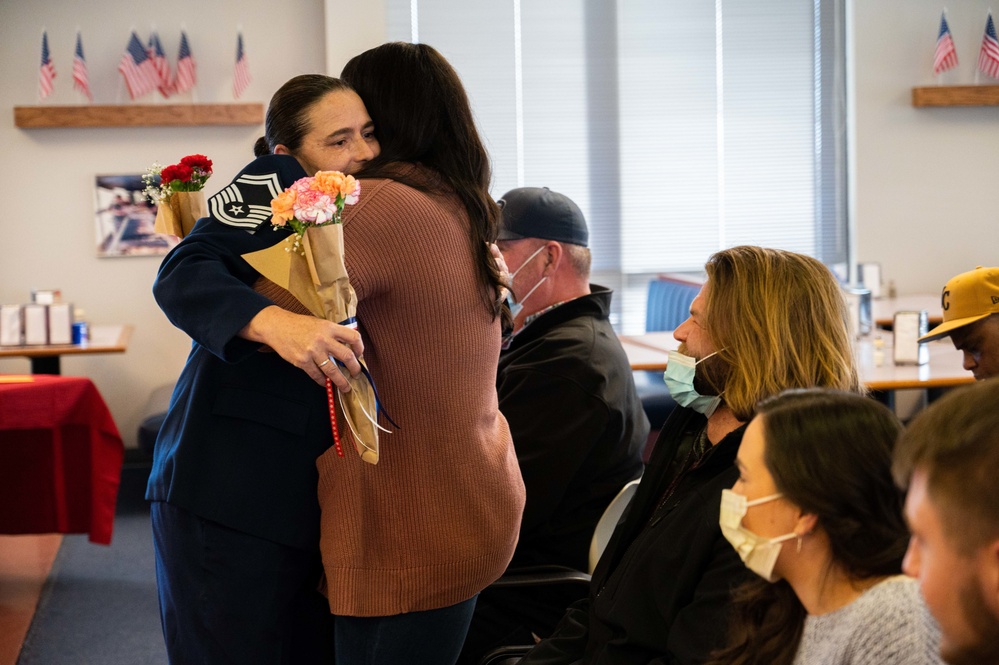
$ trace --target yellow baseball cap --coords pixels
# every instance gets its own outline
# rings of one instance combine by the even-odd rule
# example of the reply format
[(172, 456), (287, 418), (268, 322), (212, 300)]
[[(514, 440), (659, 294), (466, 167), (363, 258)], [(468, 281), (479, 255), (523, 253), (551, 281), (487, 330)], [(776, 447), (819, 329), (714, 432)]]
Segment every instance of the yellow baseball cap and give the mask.
[(957, 275), (948, 281), (942, 290), (941, 303), (943, 314), (943, 322), (917, 341), (921, 342), (933, 341), (949, 335), (952, 331), (985, 318), (994, 313), (999, 313), (999, 268), (979, 266), (974, 270)]

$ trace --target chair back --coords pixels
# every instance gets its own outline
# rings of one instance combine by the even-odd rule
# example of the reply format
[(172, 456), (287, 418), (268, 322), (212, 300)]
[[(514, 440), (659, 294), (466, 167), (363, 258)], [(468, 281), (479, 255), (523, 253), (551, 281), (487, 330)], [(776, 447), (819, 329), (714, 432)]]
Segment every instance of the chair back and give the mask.
[(630, 502), (640, 482), (640, 478), (628, 482), (611, 501), (598, 522), (591, 542), (589, 554), (589, 573), (592, 574), (600, 557), (604, 550), (625, 509)]
[(667, 331), (677, 329), (689, 316), (689, 307), (699, 292), (702, 285), (692, 281), (683, 281), (676, 279), (660, 277), (649, 282), (648, 288), (646, 314), (646, 332)]

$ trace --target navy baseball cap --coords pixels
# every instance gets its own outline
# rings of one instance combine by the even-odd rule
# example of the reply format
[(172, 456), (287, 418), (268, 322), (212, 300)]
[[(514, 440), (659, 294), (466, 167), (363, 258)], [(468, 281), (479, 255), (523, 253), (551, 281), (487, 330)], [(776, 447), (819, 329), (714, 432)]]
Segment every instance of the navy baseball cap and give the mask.
[(588, 247), (588, 231), (585, 219), (581, 210), (571, 199), (546, 187), (525, 187), (510, 190), (497, 202), (503, 211), (498, 240), (513, 240), (525, 238), (536, 238), (561, 242)]

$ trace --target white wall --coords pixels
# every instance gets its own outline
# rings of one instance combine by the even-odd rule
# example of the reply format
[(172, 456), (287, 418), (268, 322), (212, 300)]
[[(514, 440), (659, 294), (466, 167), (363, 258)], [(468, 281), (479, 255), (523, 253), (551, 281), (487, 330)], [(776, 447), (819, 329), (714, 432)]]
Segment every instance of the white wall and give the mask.
[(366, 0), (362, 3), (348, 0), (324, 0), (325, 7), (326, 43), (326, 60), (327, 72), (333, 76), (338, 76), (346, 62), (355, 55), (386, 41), (386, 9), (384, 0)]
[[(252, 157), (252, 143), (262, 132), (262, 126), (173, 128), (19, 129), (13, 126), (13, 106), (36, 104), (41, 28), (46, 27), (57, 74), (56, 91), (44, 104), (73, 104), (79, 101), (72, 87), (72, 59), (77, 26), (81, 30), (96, 104), (110, 104), (127, 101), (116, 66), (133, 25), (145, 41), (154, 22), (170, 59), (175, 61), (181, 25), (185, 25), (198, 68), (198, 99), (203, 102), (232, 102), (231, 81), (237, 25), (241, 25), (253, 80), (240, 101), (265, 102), (282, 83), (295, 74), (325, 71), (324, 0), (241, 0), (148, 2), (110, 0), (82, 3), (65, 0), (1, 0), (0, 5), (0, 168), (0, 195), (4, 212), (0, 227), (0, 302), (27, 302), (32, 288), (60, 288), (65, 299), (84, 309), (92, 323), (129, 323), (136, 326), (129, 349), (124, 355), (68, 356), (62, 359), (63, 374), (89, 376), (106, 399), (127, 445), (135, 446), (135, 433), (147, 399), (156, 386), (176, 380), (189, 349), (189, 339), (165, 320), (149, 292), (160, 257), (96, 258), (93, 193), (95, 174), (140, 173), (154, 161), (170, 164), (187, 154), (200, 151), (214, 160), (216, 174), (205, 187), (209, 196), (219, 189)], [(27, 359), (0, 359), (0, 373), (28, 373)], [(156, 103), (152, 95), (141, 101)]]
[[(920, 108), (911, 106), (911, 87), (933, 85), (932, 62), (942, 3), (936, 0), (854, 0), (856, 137), (856, 217), (858, 258), (862, 261), (881, 261), (884, 280), (894, 279), (900, 294), (938, 293), (948, 278), (979, 265), (999, 265), (999, 106)], [(948, 4), (948, 20), (960, 60), (958, 67), (945, 75), (948, 84), (972, 84), (986, 19), (991, 0), (962, 0)]]

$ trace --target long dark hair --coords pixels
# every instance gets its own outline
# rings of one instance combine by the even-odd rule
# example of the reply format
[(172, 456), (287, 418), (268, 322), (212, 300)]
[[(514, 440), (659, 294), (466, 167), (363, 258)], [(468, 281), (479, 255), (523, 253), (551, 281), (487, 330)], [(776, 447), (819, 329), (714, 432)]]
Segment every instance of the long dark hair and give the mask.
[(265, 119), (265, 134), (254, 143), (254, 153), (256, 157), (274, 153), (275, 148), (280, 144), (284, 145), (291, 153), (295, 153), (300, 147), (304, 137), (309, 130), (309, 113), (313, 106), (328, 94), (334, 91), (351, 89), (349, 85), (337, 78), (318, 74), (307, 74), (294, 77), (281, 86), (272, 97), (269, 103)]
[(428, 45), (393, 42), (369, 50), (351, 59), (341, 71), (341, 78), (359, 94), (373, 120), (381, 149), (380, 156), (368, 162), (357, 177), (390, 177), (421, 190), (432, 189), (435, 185), (409, 179), (392, 166), (398, 163), (419, 163), (433, 170), (444, 188), (453, 191), (466, 209), (470, 222), (469, 245), (474, 257), (484, 300), (495, 317), (503, 311), (498, 295), (503, 282), (486, 244), (494, 241), (498, 232), (499, 208), (488, 192), (491, 178), (490, 159), (476, 128), (467, 95), (456, 71), (436, 49)]
[[(760, 403), (757, 408), (766, 443), (764, 462), (779, 492), (804, 512), (815, 514), (830, 543), (833, 562), (852, 580), (860, 581), (899, 573), (908, 541), (908, 531), (902, 516), (903, 495), (894, 484), (891, 474), (892, 449), (902, 426), (886, 407), (872, 399), (853, 393), (822, 389), (790, 390)], [(733, 597), (734, 619), (729, 646), (713, 655), (709, 663), (791, 665), (797, 651), (807, 613), (788, 583), (782, 580), (772, 584), (760, 579), (738, 588)]]

